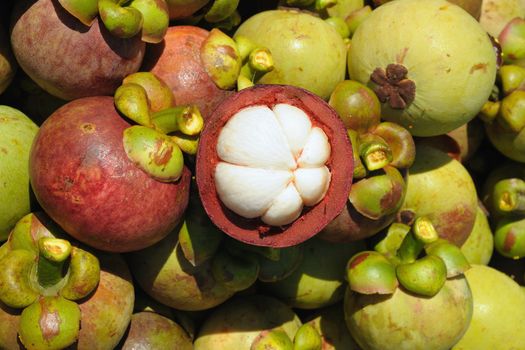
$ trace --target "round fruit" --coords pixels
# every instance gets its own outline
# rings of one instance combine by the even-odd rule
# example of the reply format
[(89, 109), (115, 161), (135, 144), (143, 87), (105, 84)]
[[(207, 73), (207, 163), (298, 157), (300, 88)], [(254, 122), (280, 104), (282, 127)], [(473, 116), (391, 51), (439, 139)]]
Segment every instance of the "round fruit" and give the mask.
[(444, 0), (397, 0), (379, 6), (358, 28), (352, 38), (352, 45), (348, 57), (348, 66), (350, 78), (366, 84), (373, 88), (383, 104), (382, 110), (384, 119), (401, 124), (416, 136), (430, 136), (446, 133), (471, 120), (480, 110), (489, 97), (496, 78), (496, 56), (490, 39), (478, 22), (463, 9)]
[(441, 237), (446, 239), (460, 247), (467, 239), (474, 226), (478, 204), (478, 198), (474, 182), (467, 170), (460, 162), (450, 157), (444, 152), (431, 146), (419, 143), (416, 147), (416, 160), (410, 169), (407, 184), (407, 192), (401, 210), (402, 217), (406, 212), (407, 217), (427, 216), (430, 220)]
[(310, 90), (324, 99), (328, 99), (335, 86), (345, 78), (346, 45), (341, 37), (332, 27), (321, 19), (310, 14), (293, 9), (280, 9), (261, 12), (245, 20), (236, 31), (234, 37), (244, 36), (250, 39), (258, 45), (269, 49), (275, 62), (275, 68), (260, 79), (258, 83), (267, 84), (284, 84), (297, 86)]
[(406, 291), (400, 287), (392, 295), (381, 295), (375, 294), (369, 295), (356, 293), (348, 290), (345, 297), (345, 316), (347, 325), (354, 339), (364, 349), (398, 350), (425, 349), (429, 350), (438, 349), (446, 350), (456, 343), (464, 334), (469, 324), (472, 314), (472, 295), (465, 276), (461, 276), (447, 281), (439, 292), (434, 297), (421, 297)]
[(244, 89), (224, 101), (209, 119), (201, 135), (196, 167), (197, 184), (204, 207), (210, 218), (220, 229), (238, 240), (251, 244), (278, 247), (292, 246), (304, 241), (317, 233), (342, 211), (346, 204), (352, 180), (353, 162), (351, 145), (342, 122), (333, 109), (324, 101), (310, 92), (296, 87), (275, 85), (259, 85), (252, 88)]
[(30, 203), (29, 172), (27, 167), (31, 145), (38, 130), (38, 126), (24, 114), (17, 109), (7, 106), (0, 106), (0, 148), (0, 192), (0, 234), (0, 241), (6, 240), (9, 232), (16, 222), (26, 214), (30, 212)]
[(472, 291), (474, 306), (471, 322), (466, 332), (459, 342), (453, 348), (454, 350), (483, 348), (498, 349), (525, 349), (525, 315), (523, 311), (525, 307), (525, 294), (520, 286), (508, 276), (493, 268), (481, 265), (474, 265), (465, 274)]
[(190, 175), (189, 169), (185, 169), (181, 178), (176, 182), (162, 182), (155, 180), (136, 166), (126, 155), (123, 144), (123, 131), (130, 126), (117, 112), (112, 97), (89, 97), (72, 101), (55, 111), (42, 125), (32, 148), (29, 165), (31, 184), (38, 201), (51, 218), (67, 232), (79, 240), (100, 250), (122, 252), (140, 249), (156, 243), (168, 234), (177, 225), (188, 203)]
[(21, 67), (38, 85), (51, 94), (66, 100), (70, 100), (82, 97), (100, 95), (112, 95), (126, 76), (137, 71), (141, 65), (145, 50), (145, 44), (138, 35), (129, 39), (120, 39), (111, 35), (97, 19), (90, 27), (83, 24), (76, 18), (65, 10), (57, 1), (49, 0), (28, 1), (15, 1), (12, 18), (11, 43), (15, 57)]
[(148, 46), (142, 69), (150, 71), (163, 80), (171, 89), (174, 95), (176, 105), (196, 104), (204, 118), (207, 119), (217, 105), (231, 93), (231, 91), (219, 89), (207, 73), (201, 60), (201, 47), (209, 34), (207, 30), (194, 26), (180, 26), (169, 27), (162, 43)]

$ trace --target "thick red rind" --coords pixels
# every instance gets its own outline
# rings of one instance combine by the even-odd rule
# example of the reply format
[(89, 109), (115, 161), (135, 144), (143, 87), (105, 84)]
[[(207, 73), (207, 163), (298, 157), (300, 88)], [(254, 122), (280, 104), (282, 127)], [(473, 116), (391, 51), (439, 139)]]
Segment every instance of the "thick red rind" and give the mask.
[[(222, 102), (210, 117), (200, 137), (196, 166), (196, 177), (199, 193), (206, 212), (217, 227), (233, 238), (251, 245), (275, 247), (286, 247), (296, 245), (310, 238), (319, 232), (341, 212), (345, 207), (352, 182), (353, 168), (352, 146), (347, 136), (345, 127), (335, 111), (322, 99), (306, 90), (296, 87), (281, 85), (258, 85), (251, 88), (244, 89)], [(226, 122), (238, 111), (248, 106), (261, 105), (273, 106), (278, 103), (287, 103), (302, 109), (312, 118), (314, 125), (322, 128), (328, 137), (332, 149), (330, 158), (327, 164), (332, 176), (330, 185), (326, 195), (320, 203), (303, 211), (302, 216), (291, 224), (281, 228), (277, 228), (266, 225), (259, 219), (246, 219), (232, 212), (221, 203), (215, 188), (214, 172), (218, 159), (216, 148), (218, 136)]]
[(176, 182), (165, 183), (154, 180), (131, 162), (124, 151), (122, 136), (125, 129), (130, 125), (117, 113), (111, 96), (97, 96), (73, 100), (57, 110), (43, 123), (33, 143), (29, 162), (31, 185), (37, 199), (44, 211), (68, 233), (83, 243), (104, 251), (115, 252), (127, 252), (142, 249), (159, 241), (175, 228), (180, 221), (188, 204), (191, 172), (185, 167), (182, 177)]

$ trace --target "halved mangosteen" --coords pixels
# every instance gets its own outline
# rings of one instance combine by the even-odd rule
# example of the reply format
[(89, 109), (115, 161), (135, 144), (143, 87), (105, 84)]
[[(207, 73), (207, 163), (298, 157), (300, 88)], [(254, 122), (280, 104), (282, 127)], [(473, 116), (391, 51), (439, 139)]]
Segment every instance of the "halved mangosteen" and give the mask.
[(199, 191), (205, 210), (215, 225), (233, 238), (246, 243), (260, 246), (285, 247), (298, 244), (312, 237), (320, 231), (343, 210), (346, 204), (352, 181), (353, 167), (352, 147), (343, 123), (334, 110), (323, 100), (304, 89), (283, 85), (259, 85), (239, 91), (223, 101), (207, 121), (200, 138), (196, 167), (196, 175)]

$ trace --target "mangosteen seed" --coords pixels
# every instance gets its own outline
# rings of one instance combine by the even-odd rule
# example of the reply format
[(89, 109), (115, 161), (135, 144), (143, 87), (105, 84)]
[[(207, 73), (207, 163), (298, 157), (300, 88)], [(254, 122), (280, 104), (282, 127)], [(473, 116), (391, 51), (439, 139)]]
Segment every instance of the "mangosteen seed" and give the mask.
[(372, 81), (377, 84), (374, 90), (382, 104), (388, 102), (393, 109), (403, 109), (413, 102), (415, 95), (416, 87), (415, 83), (407, 78), (408, 69), (400, 64), (389, 64), (386, 69), (386, 71), (382, 68), (376, 68), (370, 76)]
[(283, 103), (272, 106), (258, 105), (242, 109), (229, 119), (219, 134), (217, 145), (217, 153), (219, 161), (215, 169), (215, 180), (218, 196), (225, 206), (237, 214), (250, 219), (259, 217), (266, 225), (279, 226), (290, 224), (300, 216), (304, 207), (318, 204), (324, 197), (330, 184), (331, 174), (326, 164), (330, 158), (331, 148), (327, 135), (321, 128), (314, 126), (309, 116), (300, 108)]

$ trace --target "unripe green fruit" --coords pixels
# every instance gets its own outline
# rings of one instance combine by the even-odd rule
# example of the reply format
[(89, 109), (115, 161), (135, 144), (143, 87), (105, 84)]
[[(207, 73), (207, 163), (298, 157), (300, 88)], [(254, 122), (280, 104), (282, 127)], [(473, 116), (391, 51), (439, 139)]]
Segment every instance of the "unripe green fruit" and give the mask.
[(267, 84), (284, 84), (298, 86), (309, 90), (327, 100), (335, 86), (345, 78), (346, 46), (340, 34), (332, 27), (321, 19), (306, 13), (290, 9), (286, 10), (281, 9), (261, 12), (247, 19), (237, 30), (234, 37), (242, 35), (250, 39), (258, 45), (269, 49), (274, 59), (275, 68), (260, 79), (258, 83)]
[(520, 286), (512, 279), (496, 269), (481, 265), (474, 265), (465, 274), (472, 291), (474, 306), (471, 323), (463, 337), (453, 348), (453, 350), (488, 349), (525, 349), (525, 343), (525, 298), (525, 294)]
[(30, 194), (28, 161), (30, 148), (33, 140), (38, 130), (38, 126), (30, 119), (20, 111), (8, 106), (0, 106), (0, 210), (0, 241), (7, 239), (8, 234), (11, 229), (16, 223), (20, 219), (26, 214), (30, 212)]
[(371, 86), (383, 103), (382, 114), (384, 119), (401, 124), (416, 136), (429, 136), (442, 134), (450, 131), (473, 119), (490, 95), (496, 76), (496, 57), (491, 41), (479, 23), (469, 14), (458, 6), (443, 0), (399, 0), (386, 3), (375, 9), (372, 13), (358, 28), (352, 38), (352, 42), (348, 57), (348, 67), (350, 78)]

